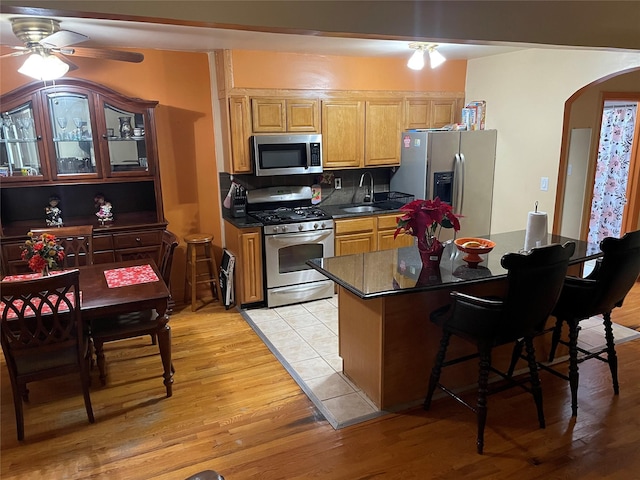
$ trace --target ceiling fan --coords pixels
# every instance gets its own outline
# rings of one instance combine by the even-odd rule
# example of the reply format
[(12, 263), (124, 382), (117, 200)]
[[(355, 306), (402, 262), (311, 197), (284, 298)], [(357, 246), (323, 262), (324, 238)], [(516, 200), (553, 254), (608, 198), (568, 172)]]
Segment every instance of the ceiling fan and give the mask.
[(13, 32), (17, 38), (23, 42), (25, 46), (8, 46), (17, 52), (2, 55), (0, 58), (30, 54), (35, 54), (45, 59), (49, 59), (54, 56), (67, 65), (61, 76), (69, 69), (78, 68), (67, 57), (71, 56), (86, 57), (107, 60), (113, 60), (138, 63), (143, 61), (144, 55), (140, 53), (99, 48), (81, 47), (75, 47), (76, 44), (89, 40), (88, 36), (60, 28), (60, 24), (58, 20), (39, 17), (20, 17), (10, 19)]

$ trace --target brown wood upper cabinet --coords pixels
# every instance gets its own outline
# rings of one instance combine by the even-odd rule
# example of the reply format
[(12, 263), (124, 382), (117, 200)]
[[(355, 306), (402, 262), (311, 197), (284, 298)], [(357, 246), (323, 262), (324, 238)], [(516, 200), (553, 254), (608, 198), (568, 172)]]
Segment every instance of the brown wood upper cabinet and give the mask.
[(253, 133), (275, 133), (298, 132), (317, 132), (319, 124), (319, 111), (317, 99), (286, 98), (251, 98), (252, 128)]
[(404, 129), (413, 129), (440, 128), (448, 124), (456, 122), (460, 115), (462, 100), (458, 98), (444, 98), (440, 99), (418, 98), (410, 98), (405, 99), (405, 114)]
[(398, 165), (400, 161), (400, 138), (403, 122), (403, 104), (401, 99), (331, 99), (322, 101), (323, 165), (325, 169), (358, 168), (369, 166), (389, 166)]

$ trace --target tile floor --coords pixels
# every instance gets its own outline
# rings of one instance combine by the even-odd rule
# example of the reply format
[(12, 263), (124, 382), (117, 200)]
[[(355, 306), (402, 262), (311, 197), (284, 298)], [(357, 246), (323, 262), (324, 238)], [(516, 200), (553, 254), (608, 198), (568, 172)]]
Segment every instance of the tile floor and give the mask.
[(242, 313), (254, 329), (332, 425), (336, 429), (378, 416), (383, 415), (359, 388), (352, 384), (342, 373), (342, 360), (338, 354), (338, 317), (337, 295), (332, 298), (283, 307), (243, 310)]
[[(333, 427), (337, 429), (388, 413), (378, 409), (361, 390), (350, 382), (342, 373), (342, 360), (338, 354), (338, 314), (337, 295), (332, 298), (289, 306), (244, 310), (240, 311), (243, 316), (325, 417)], [(601, 318), (596, 317), (581, 322), (579, 345), (586, 349), (600, 348), (605, 342)], [(613, 331), (616, 345), (640, 337), (640, 333), (622, 326), (614, 324)], [(565, 361), (559, 357), (556, 362)]]

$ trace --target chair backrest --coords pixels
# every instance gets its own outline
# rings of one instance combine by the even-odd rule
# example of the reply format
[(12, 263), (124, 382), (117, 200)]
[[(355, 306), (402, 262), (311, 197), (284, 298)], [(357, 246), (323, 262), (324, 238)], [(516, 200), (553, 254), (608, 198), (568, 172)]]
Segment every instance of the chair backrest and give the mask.
[(170, 284), (170, 278), (174, 252), (178, 244), (178, 237), (173, 233), (167, 230), (166, 229), (163, 233), (161, 246), (158, 267), (165, 283), (169, 288)]
[(65, 254), (64, 267), (71, 268), (93, 264), (93, 226), (89, 225), (82, 225), (80, 226), (74, 226), (54, 228), (32, 229), (31, 232), (37, 235), (45, 233), (55, 235), (64, 249)]
[(83, 328), (80, 312), (79, 273), (77, 269), (29, 280), (2, 283), (0, 295), (0, 339), (7, 363), (15, 372), (16, 358), (37, 353), (54, 354), (56, 350), (67, 349), (75, 345), (80, 353), (81, 343), (77, 340), (83, 338)]
[(506, 254), (501, 260), (502, 266), (508, 270), (508, 291), (505, 300), (505, 315), (499, 329), (510, 337), (516, 338), (525, 335), (532, 335), (542, 331), (548, 318), (557, 302), (563, 286), (568, 267), (569, 260), (575, 249), (575, 243), (568, 242), (563, 245), (556, 244), (535, 248), (528, 254), (518, 254), (514, 253)]
[(594, 306), (593, 310), (600, 313), (610, 312), (614, 307), (619, 306), (640, 275), (640, 230), (625, 234), (621, 239), (610, 237), (603, 239), (600, 245), (601, 250), (604, 254), (595, 273), (595, 278), (597, 285), (596, 292), (593, 298)]

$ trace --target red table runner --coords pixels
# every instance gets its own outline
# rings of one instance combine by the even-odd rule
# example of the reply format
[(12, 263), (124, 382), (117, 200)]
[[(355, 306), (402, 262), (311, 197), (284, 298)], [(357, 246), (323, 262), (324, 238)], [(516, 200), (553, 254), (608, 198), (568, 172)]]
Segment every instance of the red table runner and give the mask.
[(145, 265), (119, 268), (105, 271), (104, 274), (109, 288), (115, 288), (125, 286), (159, 281), (158, 277), (149, 264)]

